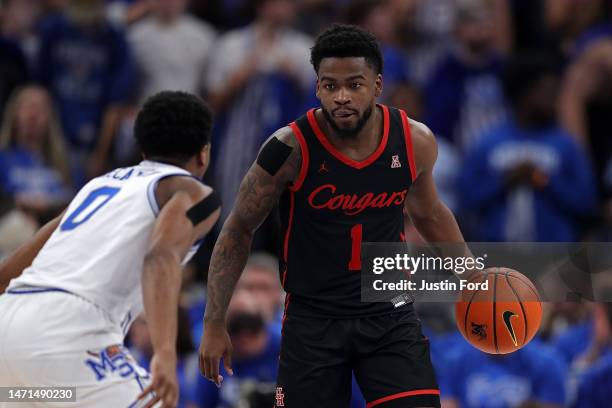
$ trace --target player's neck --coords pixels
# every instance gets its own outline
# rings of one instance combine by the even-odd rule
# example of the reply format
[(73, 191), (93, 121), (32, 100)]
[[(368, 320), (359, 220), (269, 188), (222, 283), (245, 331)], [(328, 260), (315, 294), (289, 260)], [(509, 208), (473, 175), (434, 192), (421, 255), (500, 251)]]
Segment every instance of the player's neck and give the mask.
[(378, 147), (381, 141), (383, 134), (383, 116), (382, 109), (376, 104), (370, 117), (359, 132), (353, 137), (344, 137), (337, 134), (324, 117), (320, 109), (316, 111), (315, 118), (329, 141), (334, 147), (354, 160), (363, 160), (372, 154)]
[(167, 158), (159, 157), (148, 157), (144, 159), (146, 160), (164, 164), (175, 166), (191, 172), (189, 168), (189, 163), (180, 163), (180, 161)]

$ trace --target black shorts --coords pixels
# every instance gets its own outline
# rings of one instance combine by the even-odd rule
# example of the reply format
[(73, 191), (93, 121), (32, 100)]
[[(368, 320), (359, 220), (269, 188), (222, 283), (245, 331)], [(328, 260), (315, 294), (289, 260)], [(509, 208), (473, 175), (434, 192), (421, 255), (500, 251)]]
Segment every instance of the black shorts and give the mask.
[(376, 407), (384, 408), (399, 407), (440, 407), (439, 390), (430, 357), (429, 340), (422, 335), (420, 323), (412, 307), (405, 311), (385, 315), (347, 319), (318, 318), (289, 315), (285, 317), (275, 400), (275, 408), (341, 408), (349, 406), (351, 395), (352, 371), (367, 402), (367, 408)]

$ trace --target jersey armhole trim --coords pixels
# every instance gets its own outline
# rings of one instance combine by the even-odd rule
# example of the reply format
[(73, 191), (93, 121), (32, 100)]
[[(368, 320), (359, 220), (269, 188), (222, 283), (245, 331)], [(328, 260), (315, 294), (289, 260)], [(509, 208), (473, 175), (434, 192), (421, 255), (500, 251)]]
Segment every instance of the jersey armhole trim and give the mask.
[(300, 171), (297, 178), (291, 186), (289, 187), (290, 191), (297, 192), (301, 188), (306, 177), (309, 164), (309, 153), (307, 144), (302, 132), (296, 122), (291, 122), (290, 127), (292, 130), (300, 145), (301, 151), (301, 155), (302, 159)]
[(407, 115), (404, 110), (400, 110), (400, 113), (402, 121), (402, 125), (404, 133), (406, 151), (408, 159), (412, 183), (416, 180), (417, 176), (416, 171), (416, 167), (414, 159), (414, 153), (412, 141), (411, 129), (409, 121)]
[(171, 173), (162, 175), (150, 181), (147, 190), (147, 196), (149, 204), (154, 215), (156, 217), (159, 215), (160, 209), (155, 196), (155, 190), (159, 182), (167, 178), (172, 177), (179, 176), (190, 177), (198, 181), (200, 181), (198, 178), (190, 174), (182, 173)]

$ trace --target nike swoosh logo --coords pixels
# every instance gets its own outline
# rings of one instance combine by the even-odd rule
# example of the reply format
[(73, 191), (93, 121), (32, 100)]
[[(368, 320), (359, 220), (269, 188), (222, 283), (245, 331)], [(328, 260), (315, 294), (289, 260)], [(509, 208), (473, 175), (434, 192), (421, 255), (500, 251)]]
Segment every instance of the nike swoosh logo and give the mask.
[(508, 310), (503, 312), (503, 319), (507, 329), (509, 332), (512, 339), (513, 343), (517, 348), (518, 346), (515, 333), (511, 322), (511, 318), (518, 316), (513, 312)]

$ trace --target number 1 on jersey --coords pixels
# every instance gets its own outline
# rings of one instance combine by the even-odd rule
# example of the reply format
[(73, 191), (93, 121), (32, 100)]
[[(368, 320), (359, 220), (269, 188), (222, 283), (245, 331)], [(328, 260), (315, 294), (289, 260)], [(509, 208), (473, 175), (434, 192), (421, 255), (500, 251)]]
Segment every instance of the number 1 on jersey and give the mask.
[(351, 234), (352, 247), (351, 248), (351, 257), (350, 261), (348, 265), (349, 270), (354, 271), (361, 271), (361, 251), (362, 233), (363, 231), (362, 224), (357, 224), (352, 227), (350, 232)]

